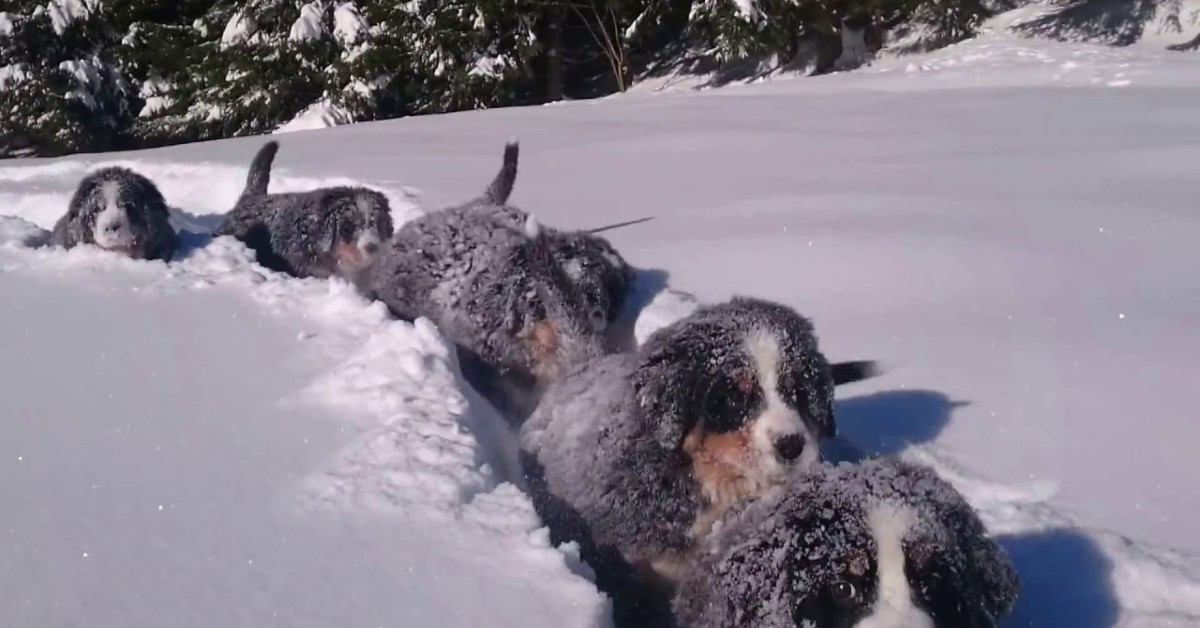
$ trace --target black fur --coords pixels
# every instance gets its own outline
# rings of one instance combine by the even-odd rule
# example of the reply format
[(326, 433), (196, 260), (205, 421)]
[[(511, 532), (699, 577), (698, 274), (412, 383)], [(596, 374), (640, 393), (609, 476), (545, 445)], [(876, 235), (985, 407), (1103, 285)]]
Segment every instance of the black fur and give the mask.
[(255, 156), (247, 176), (246, 187), (236, 203), (214, 235), (228, 235), (239, 239), (256, 252), (258, 262), (269, 269), (299, 277), (326, 278), (338, 275), (355, 282), (385, 241), (392, 236), (394, 230), (389, 202), (382, 193), (362, 186), (335, 186), (305, 192), (268, 194), (270, 171), (279, 143), (272, 141), (266, 143)]
[(908, 508), (915, 520), (902, 541), (906, 573), (914, 605), (933, 618), (937, 628), (992, 628), (1013, 607), (1018, 591), (1018, 578), (1006, 554), (988, 535), (980, 519), (962, 496), (931, 469), (893, 459), (876, 459), (853, 466), (825, 466), (794, 476), (781, 493), (730, 512), (714, 533), (704, 540), (695, 568), (681, 585), (673, 606), (680, 624), (693, 628), (851, 628), (873, 611), (878, 574), (875, 541), (870, 528), (869, 513), (880, 506)]
[[(541, 225), (540, 229), (553, 256), (577, 290), (581, 293), (589, 322), (598, 331), (603, 331), (616, 320), (632, 287), (634, 276), (633, 270), (607, 240), (586, 231), (564, 231)], [(494, 212), (499, 208), (512, 215), (512, 219), (517, 222), (528, 219), (530, 214), (508, 204), (518, 171), (519, 145), (513, 141), (506, 145), (501, 168), (483, 194), (467, 202), (444, 211), (473, 211)]]
[(128, 235), (129, 242), (116, 251), (135, 259), (170, 261), (175, 248), (176, 234), (169, 222), (169, 210), (161, 193), (155, 184), (143, 175), (123, 167), (107, 167), (92, 172), (81, 181), (72, 197), (66, 214), (57, 221), (50, 235), (50, 244), (70, 248), (82, 244), (98, 245), (96, 231), (98, 218), (107, 206), (106, 187), (114, 186), (122, 227)]
[[(361, 287), (366, 295), (383, 301), (395, 315), (405, 319), (428, 317), (459, 348), (465, 377), (513, 422), (519, 422), (534, 407), (539, 389), (568, 364), (606, 351), (604, 339), (589, 326), (577, 291), (555, 261), (544, 235), (523, 215), (499, 206), (470, 206), (430, 213), (401, 226), (367, 274)], [(553, 346), (539, 347), (536, 341), (540, 328)]]
[[(714, 385), (727, 392), (734, 387), (730, 380), (736, 367), (746, 368), (746, 357), (733, 351), (740, 339), (735, 337), (751, 327), (759, 326), (778, 331), (777, 337), (785, 357), (780, 392), (784, 399), (817, 429), (818, 436), (826, 438), (837, 435), (833, 412), (834, 384), (828, 362), (819, 350), (811, 322), (786, 306), (761, 300), (741, 297), (725, 304), (701, 308), (691, 315), (653, 334), (639, 351), (642, 361), (632, 381), (642, 410), (653, 421), (657, 439), (664, 448), (674, 449), (699, 420), (720, 420), (706, 404), (723, 401), (729, 395), (714, 395)], [(725, 338), (729, 345), (719, 348), (712, 346), (713, 338)]]
[[(681, 441), (698, 424), (708, 433), (741, 429), (761, 407), (750, 400), (756, 391), (740, 389), (731, 377), (747, 367), (743, 340), (749, 332), (767, 331), (778, 341), (781, 357), (778, 393), (816, 434), (834, 434), (832, 379), (808, 321), (784, 306), (743, 297), (725, 304), (707, 307), (653, 334), (636, 353), (605, 356), (579, 366), (551, 384), (521, 431), (522, 460), (539, 513), (549, 525), (555, 542), (581, 542), (585, 559), (600, 572), (601, 586), (619, 595), (630, 588), (634, 572), (672, 578), (659, 565), (686, 565), (688, 553), (703, 530), (702, 518), (717, 505), (710, 502)], [(783, 481), (783, 474), (767, 476), (760, 488)]]

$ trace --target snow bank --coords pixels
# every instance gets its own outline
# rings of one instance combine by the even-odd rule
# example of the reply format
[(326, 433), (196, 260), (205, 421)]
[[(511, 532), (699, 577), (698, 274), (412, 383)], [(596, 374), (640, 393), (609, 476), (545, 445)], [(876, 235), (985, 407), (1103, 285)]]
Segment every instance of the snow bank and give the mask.
[(25, 248), (41, 246), (49, 240), (49, 231), (40, 227), (33, 223), (15, 216), (0, 216), (0, 247), (10, 247)]
[(277, 128), (275, 133), (284, 133), (300, 131), (321, 129), (354, 123), (352, 115), (344, 109), (333, 104), (326, 100), (322, 100), (308, 107), (293, 119)]
[[(19, 217), (49, 229), (67, 207), (75, 184), (92, 169), (116, 165), (134, 169), (155, 181), (170, 206), (184, 209), (187, 214), (200, 217), (207, 228), (214, 228), (218, 218), (233, 206), (244, 185), (247, 167), (258, 145), (246, 142), (245, 165), (228, 165), (175, 163), (140, 159), (128, 160), (100, 160), (93, 163), (81, 161), (59, 161), (37, 166), (0, 168), (0, 206), (6, 214)], [(370, 182), (340, 177), (303, 177), (294, 175), (286, 165), (295, 155), (289, 156), (289, 143), (285, 140), (272, 172), (271, 192), (284, 192), (308, 190), (316, 187), (353, 184), (377, 189), (389, 199), (394, 223), (402, 224), (423, 212), (410, 192)]]
[[(400, 323), (341, 281), (295, 280), (258, 267), (245, 247), (228, 237), (203, 244), (203, 236), (186, 233), (183, 257), (170, 265), (127, 260), (85, 246), (69, 251), (20, 248), (41, 231), (21, 219), (0, 220), (0, 290), (9, 296), (0, 307), (0, 341), (9, 349), (0, 360), (6, 400), (19, 409), (0, 448), (0, 501), (40, 505), (9, 514), (6, 529), (22, 541), (0, 547), (0, 585), (6, 592), (5, 620), (18, 625), (94, 624), (99, 625), (258, 626), (497, 625), (603, 627), (608, 623), (608, 604), (594, 589), (576, 555), (552, 547), (525, 494), (503, 482), (497, 439), (503, 420), (464, 389), (450, 348), (430, 322)], [(237, 195), (234, 180), (200, 165), (138, 164), (189, 217), (205, 216), (210, 207), (193, 202), (191, 178), (223, 196)], [(41, 189), (40, 201), (64, 200), (83, 168), (0, 168), (0, 180), (20, 181), (5, 190)], [(49, 380), (72, 382), (71, 395), (42, 395)], [(65, 467), (60, 452), (73, 452)]]

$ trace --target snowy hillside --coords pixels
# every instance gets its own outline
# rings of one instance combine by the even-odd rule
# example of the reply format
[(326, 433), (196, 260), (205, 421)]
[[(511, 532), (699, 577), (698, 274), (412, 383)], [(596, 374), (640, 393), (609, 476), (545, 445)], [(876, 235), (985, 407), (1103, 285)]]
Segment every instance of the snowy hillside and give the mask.
[[(839, 390), (842, 437), (833, 454), (900, 452), (931, 464), (963, 490), (1012, 554), (1023, 580), (1023, 593), (1005, 628), (1200, 627), (1200, 492), (1195, 489), (1193, 381), (1200, 370), (1200, 225), (1195, 185), (1200, 155), (1200, 60), (1165, 52), (1022, 40), (996, 29), (996, 34), (921, 57), (884, 60), (861, 72), (713, 90), (652, 89), (600, 101), (407, 119), (282, 135), (273, 190), (299, 189), (353, 179), (386, 189), (399, 219), (476, 194), (491, 177), (505, 139), (520, 137), (523, 161), (513, 200), (548, 224), (580, 228), (653, 217), (608, 235), (642, 274), (640, 336), (688, 311), (690, 293), (707, 302), (742, 293), (780, 300), (811, 316), (831, 359), (879, 358), (889, 370), (881, 377)], [(0, 168), (0, 211), (48, 228), (63, 211), (75, 182), (98, 163), (129, 164), (157, 181), (191, 235), (173, 264), (127, 262), (93, 251), (30, 250), (24, 221), (0, 221), (0, 435), (0, 626), (606, 626), (608, 607), (569, 548), (551, 548), (526, 498), (512, 484), (511, 443), (494, 415), (460, 380), (450, 351), (431, 325), (396, 323), (340, 283), (283, 278), (253, 265), (241, 245), (198, 235), (232, 205), (259, 137), (124, 154), (17, 163)]]

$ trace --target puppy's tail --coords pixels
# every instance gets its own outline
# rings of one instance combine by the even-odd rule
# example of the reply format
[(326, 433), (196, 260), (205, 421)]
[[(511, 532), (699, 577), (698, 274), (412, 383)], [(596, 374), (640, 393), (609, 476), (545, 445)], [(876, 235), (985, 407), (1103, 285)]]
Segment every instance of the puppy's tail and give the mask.
[(878, 365), (875, 361), (851, 361), (849, 362), (840, 362), (831, 365), (832, 376), (835, 387), (871, 378), (879, 375), (881, 371)]
[(487, 188), (483, 196), (483, 200), (493, 205), (505, 205), (512, 192), (517, 174), (519, 151), (518, 141), (512, 140), (506, 144), (503, 156), (502, 167)]
[(279, 148), (278, 141), (267, 141), (253, 159), (248, 173), (244, 190), (241, 196), (243, 198), (266, 195), (268, 190), (272, 165)]

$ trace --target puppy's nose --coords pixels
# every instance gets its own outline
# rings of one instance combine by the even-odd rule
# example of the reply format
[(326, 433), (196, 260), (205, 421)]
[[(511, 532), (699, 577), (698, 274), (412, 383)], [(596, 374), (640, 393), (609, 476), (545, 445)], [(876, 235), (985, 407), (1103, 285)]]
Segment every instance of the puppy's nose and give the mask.
[(374, 242), (369, 242), (364, 244), (362, 248), (365, 253), (369, 255), (373, 255), (377, 252), (379, 248), (379, 244)]
[(115, 233), (119, 232), (122, 228), (122, 224), (115, 222), (111, 222), (103, 225), (103, 231), (110, 233)]
[(805, 449), (806, 443), (804, 437), (799, 434), (790, 434), (774, 440), (774, 446), (779, 456), (787, 461), (795, 460), (801, 456)]

